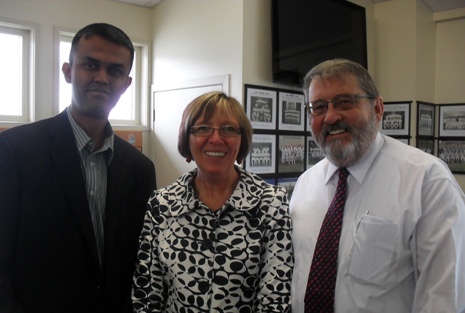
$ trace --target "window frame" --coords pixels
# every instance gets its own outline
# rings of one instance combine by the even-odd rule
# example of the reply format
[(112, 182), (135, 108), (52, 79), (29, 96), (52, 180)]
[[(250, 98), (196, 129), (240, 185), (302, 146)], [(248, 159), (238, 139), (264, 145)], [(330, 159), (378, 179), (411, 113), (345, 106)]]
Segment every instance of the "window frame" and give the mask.
[(22, 83), (21, 90), (22, 96), (21, 111), (21, 115), (0, 115), (0, 127), (8, 128), (20, 124), (28, 123), (35, 120), (35, 42), (37, 26), (32, 23), (1, 18), (0, 21), (0, 32), (4, 34), (18, 35), (22, 37)]
[[(132, 78), (132, 83), (134, 90), (133, 99), (132, 101), (135, 106), (134, 111), (135, 117), (130, 120), (109, 119), (112, 126), (116, 129), (149, 130), (149, 87), (150, 46), (149, 42), (141, 40), (132, 40), (135, 50), (134, 57)], [(54, 106), (53, 110), (56, 115), (60, 112), (59, 93), (60, 75), (63, 75), (61, 70), (62, 64), (60, 64), (60, 43), (63, 41), (71, 42), (77, 31), (61, 27), (55, 27), (55, 75), (54, 83), (56, 87), (54, 94)]]

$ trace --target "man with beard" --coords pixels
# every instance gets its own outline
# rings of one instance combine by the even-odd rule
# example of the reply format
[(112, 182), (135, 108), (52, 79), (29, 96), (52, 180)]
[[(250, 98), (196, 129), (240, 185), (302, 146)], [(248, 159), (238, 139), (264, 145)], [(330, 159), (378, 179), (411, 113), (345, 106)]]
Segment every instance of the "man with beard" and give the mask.
[(0, 133), (0, 312), (43, 313), (57, 313), (132, 312), (130, 295), (139, 237), (149, 195), (155, 187), (155, 172), (153, 163), (138, 150), (114, 134), (108, 118), (110, 112), (131, 83), (130, 72), (134, 55), (134, 48), (128, 36), (118, 28), (108, 24), (98, 23), (86, 26), (77, 33), (73, 40), (69, 60), (62, 67), (65, 80), (73, 86), (71, 105), (57, 116), (30, 124), (13, 128)]
[(360, 65), (349, 60), (337, 59), (324, 62), (311, 69), (304, 79), (305, 99), (314, 136), (326, 157), (301, 175), (295, 187), (290, 204), (293, 227), (293, 242), (295, 254), (295, 265), (292, 285), (293, 313), (312, 312), (390, 312), (465, 312), (465, 196), (447, 166), (437, 158), (379, 133), (379, 129), (384, 109), (383, 100), (368, 72)]

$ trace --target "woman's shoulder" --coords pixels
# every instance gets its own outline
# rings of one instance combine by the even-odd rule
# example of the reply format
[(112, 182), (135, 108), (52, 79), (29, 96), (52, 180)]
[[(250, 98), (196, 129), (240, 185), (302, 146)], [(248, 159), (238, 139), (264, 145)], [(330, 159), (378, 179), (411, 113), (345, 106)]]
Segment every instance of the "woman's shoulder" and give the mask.
[(272, 184), (266, 181), (260, 177), (256, 174), (241, 168), (239, 168), (240, 176), (240, 187), (244, 192), (248, 194), (248, 197), (252, 197), (256, 198), (256, 201), (263, 203), (269, 203), (275, 201), (287, 202), (287, 195), (286, 191), (283, 187)]

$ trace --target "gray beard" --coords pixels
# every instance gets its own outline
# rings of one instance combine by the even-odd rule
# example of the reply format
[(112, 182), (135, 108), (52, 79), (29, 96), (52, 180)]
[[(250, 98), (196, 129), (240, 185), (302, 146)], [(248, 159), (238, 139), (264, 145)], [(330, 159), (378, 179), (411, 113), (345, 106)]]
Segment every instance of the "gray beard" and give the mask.
[[(378, 131), (378, 126), (374, 112), (373, 111), (367, 124), (360, 128), (354, 128), (342, 122), (332, 125), (325, 125), (316, 141), (330, 162), (334, 164), (338, 167), (348, 167), (356, 163), (367, 151), (374, 141), (376, 134)], [(325, 140), (327, 134), (332, 131), (340, 128), (344, 129), (352, 134), (353, 140), (348, 143), (344, 140), (334, 140), (328, 144)]]

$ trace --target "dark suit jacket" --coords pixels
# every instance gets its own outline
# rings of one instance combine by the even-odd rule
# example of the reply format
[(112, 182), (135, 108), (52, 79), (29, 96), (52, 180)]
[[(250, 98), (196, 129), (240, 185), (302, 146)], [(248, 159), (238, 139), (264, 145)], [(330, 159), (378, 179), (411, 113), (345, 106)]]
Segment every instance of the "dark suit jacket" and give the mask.
[(28, 125), (16, 127), (0, 133), (0, 312), (50, 313), (130, 312), (130, 293), (139, 237), (149, 195), (155, 188), (155, 170), (152, 162), (128, 143), (115, 135), (114, 156), (108, 170), (108, 178), (105, 225), (105, 253), (102, 265), (99, 264), (95, 239), (80, 162), (72, 130), (67, 115), (63, 112), (55, 117)]

